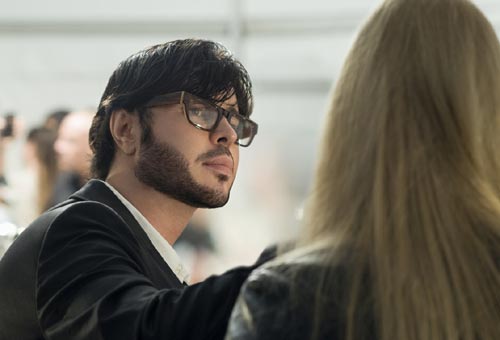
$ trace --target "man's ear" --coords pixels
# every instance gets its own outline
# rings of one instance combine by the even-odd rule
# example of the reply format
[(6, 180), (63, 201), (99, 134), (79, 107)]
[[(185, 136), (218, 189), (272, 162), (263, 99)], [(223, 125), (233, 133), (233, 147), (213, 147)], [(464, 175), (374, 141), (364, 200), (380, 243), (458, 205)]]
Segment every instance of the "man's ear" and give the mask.
[(131, 155), (135, 153), (140, 137), (140, 126), (138, 116), (123, 109), (119, 109), (111, 112), (110, 123), (110, 131), (116, 145), (119, 150), (128, 155)]

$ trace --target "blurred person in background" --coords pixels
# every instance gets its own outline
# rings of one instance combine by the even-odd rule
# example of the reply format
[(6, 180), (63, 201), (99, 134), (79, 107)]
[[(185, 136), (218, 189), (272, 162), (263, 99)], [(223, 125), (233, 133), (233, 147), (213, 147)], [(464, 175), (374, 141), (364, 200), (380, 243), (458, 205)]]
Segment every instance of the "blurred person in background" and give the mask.
[[(11, 216), (20, 229), (24, 229), (30, 223), (42, 212), (53, 205), (52, 202), (53, 190), (58, 172), (54, 144), (60, 122), (69, 111), (58, 109), (48, 112), (41, 126), (34, 127), (30, 129), (24, 141), (23, 152), (23, 161), (21, 167), (9, 173), (9, 184), (7, 189), (8, 195), (8, 209)], [(23, 135), (22, 131), (18, 131), (15, 135)], [(20, 127), (15, 130), (22, 130)]]
[(88, 135), (94, 113), (95, 112), (87, 110), (85, 111), (74, 111), (64, 116), (59, 125), (57, 139), (55, 142), (54, 147), (57, 157), (57, 161), (60, 173), (54, 185), (52, 196), (50, 200), (50, 206), (55, 205), (65, 200), (72, 194), (83, 186), (89, 178), (90, 174), (90, 164), (92, 153), (88, 141)]
[(36, 169), (37, 194), (36, 203), (37, 216), (50, 207), (50, 200), (52, 196), (55, 182), (58, 173), (58, 169), (56, 155), (54, 151), (54, 145), (57, 135), (57, 133), (52, 129), (44, 127), (37, 127), (30, 130), (27, 137), (27, 152), (32, 153), (32, 157), (34, 161), (33, 167)]
[[(16, 132), (17, 129), (16, 124), (17, 120), (14, 112), (8, 112), (0, 117), (0, 188), (6, 185), (7, 183), (5, 171), (5, 160), (6, 146), (10, 143), (17, 133)], [(0, 200), (4, 200), (3, 196), (0, 195)]]
[(59, 130), (60, 125), (63, 120), (71, 111), (67, 109), (61, 108), (57, 109), (55, 109), (48, 113), (43, 124), (43, 127), (50, 129), (56, 132)]
[[(41, 213), (51, 206), (51, 199), (57, 171), (57, 165), (54, 148), (54, 144), (59, 124), (68, 111), (58, 109), (48, 113), (43, 125), (31, 129), (28, 133), (24, 142), (21, 168), (11, 171), (8, 176), (8, 184), (4, 177), (1, 196), (4, 200), (3, 207), (5, 218), (1, 218), (12, 222), (16, 230), (9, 242), (3, 242), (5, 251), (16, 236)], [(9, 117), (10, 121), (6, 119), (2, 120), (3, 124), (0, 155), (0, 167), (3, 173), (5, 158), (6, 146), (14, 138), (23, 134), (23, 122), (12, 114), (8, 114), (4, 117)]]
[(285, 249), (276, 260), (255, 271), (244, 285), (231, 319), (226, 340), (271, 339), (298, 339), (500, 340), (500, 151), (500, 45), (492, 25), (471, 2), (464, 0), (386, 0), (366, 24), (354, 43), (332, 96), (324, 131), (320, 156), (311, 196), (306, 210), (304, 233), (292, 248)]
[(10, 183), (6, 180), (5, 165), (5, 156), (8, 146), (16, 135), (19, 128), (15, 114), (12, 112), (8, 112), (0, 117), (0, 258), (1, 258), (19, 232), (19, 228), (12, 216), (11, 206)]
[(24, 229), (30, 223), (41, 213), (50, 207), (51, 199), (55, 181), (58, 172), (56, 156), (54, 150), (54, 142), (56, 138), (56, 131), (43, 127), (35, 127), (29, 131), (24, 144), (23, 161), (23, 167), (14, 173), (9, 178), (9, 212), (19, 228)]
[(267, 252), (252, 266), (236, 268), (192, 286), (187, 286), (188, 275), (172, 246), (197, 208), (214, 208), (224, 206), (228, 200), (238, 167), (240, 147), (249, 146), (257, 132), (257, 124), (248, 118), (252, 112), (251, 79), (242, 64), (222, 45), (206, 40), (186, 39), (153, 46), (133, 55), (121, 63), (110, 77), (88, 135), (93, 152), (91, 180), (68, 200), (42, 215), (17, 238), (0, 262), (0, 339), (43, 339), (47, 340), (120, 339), (222, 339), (225, 333), (228, 319), (241, 285), (252, 270), (273, 255), (272, 251)]

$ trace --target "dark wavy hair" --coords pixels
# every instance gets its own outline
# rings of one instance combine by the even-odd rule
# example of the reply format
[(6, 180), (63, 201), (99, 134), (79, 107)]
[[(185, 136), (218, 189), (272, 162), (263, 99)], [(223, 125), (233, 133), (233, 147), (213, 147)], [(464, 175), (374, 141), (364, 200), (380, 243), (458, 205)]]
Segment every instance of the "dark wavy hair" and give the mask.
[(142, 141), (148, 140), (151, 134), (150, 123), (150, 112), (143, 107), (149, 100), (158, 95), (179, 91), (186, 91), (200, 97), (220, 103), (236, 94), (240, 114), (249, 117), (253, 108), (253, 101), (251, 80), (245, 68), (225, 47), (218, 43), (210, 41), (197, 39), (184, 39), (153, 46), (138, 52), (121, 62), (110, 78), (101, 99), (89, 133), (89, 140), (93, 155), (91, 170), (92, 177), (102, 179), (107, 178), (115, 153), (115, 144), (110, 131), (109, 124), (111, 114), (114, 110), (123, 109), (129, 112), (137, 112), (143, 130)]

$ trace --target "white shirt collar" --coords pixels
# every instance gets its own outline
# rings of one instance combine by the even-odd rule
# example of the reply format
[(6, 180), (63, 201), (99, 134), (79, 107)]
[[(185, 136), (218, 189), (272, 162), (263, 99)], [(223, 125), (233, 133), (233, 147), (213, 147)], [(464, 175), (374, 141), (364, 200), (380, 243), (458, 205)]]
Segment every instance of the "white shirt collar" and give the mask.
[(105, 184), (126, 207), (134, 217), (145, 232), (155, 248), (167, 264), (170, 267), (181, 283), (183, 282), (187, 283), (189, 278), (189, 273), (184, 267), (179, 257), (174, 249), (148, 221), (137, 208), (136, 208), (110, 184), (104, 181), (100, 181)]

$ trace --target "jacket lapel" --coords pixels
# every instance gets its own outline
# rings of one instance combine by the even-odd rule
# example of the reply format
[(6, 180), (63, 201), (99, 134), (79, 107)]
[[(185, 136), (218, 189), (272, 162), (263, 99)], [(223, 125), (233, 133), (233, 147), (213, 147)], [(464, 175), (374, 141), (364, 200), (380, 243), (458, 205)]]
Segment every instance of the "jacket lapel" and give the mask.
[[(69, 197), (70, 199), (82, 201), (96, 201), (109, 207), (119, 215), (129, 227), (137, 239), (140, 244), (147, 248), (142, 250), (146, 259), (148, 258), (150, 263), (153, 258), (155, 263), (154, 267), (160, 269), (161, 273), (160, 276), (168, 275), (167, 276), (169, 283), (176, 282), (176, 286), (180, 284), (172, 270), (163, 259), (156, 249), (143, 229), (132, 214), (106, 185), (106, 184), (99, 180), (93, 180), (89, 181), (86, 185)], [(157, 269), (151, 268), (152, 273), (155, 277), (159, 274)]]
[(102, 181), (98, 180), (91, 180), (79, 190), (69, 197), (78, 200), (86, 200), (99, 202), (109, 207), (117, 213), (126, 223), (131, 229), (137, 238), (144, 244), (148, 244), (152, 245), (143, 229), (131, 213)]

